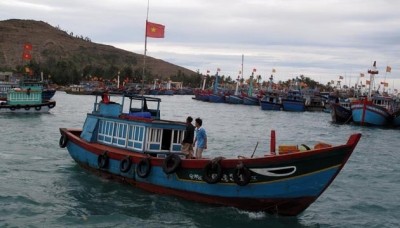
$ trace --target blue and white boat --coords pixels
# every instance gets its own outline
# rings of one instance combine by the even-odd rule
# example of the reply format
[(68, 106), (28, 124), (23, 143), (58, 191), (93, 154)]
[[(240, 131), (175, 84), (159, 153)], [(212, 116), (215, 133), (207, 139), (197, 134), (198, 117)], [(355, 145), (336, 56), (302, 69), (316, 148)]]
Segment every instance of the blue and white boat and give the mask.
[(7, 97), (6, 101), (2, 101), (0, 104), (0, 113), (37, 113), (50, 112), (48, 111), (56, 106), (56, 102), (51, 100), (44, 100), (42, 94), (43, 90), (42, 83), (34, 81), (26, 81), (25, 81), (18, 86), (19, 87), (12, 88), (7, 91)]
[[(160, 98), (131, 95), (125, 95), (118, 98), (121, 102), (112, 102), (108, 96), (103, 96), (103, 102), (96, 96), (92, 112), (88, 113), (82, 129), (60, 128), (61, 137), (59, 142), (60, 148), (67, 148), (70, 155), (80, 166), (101, 176), (118, 180), (151, 192), (171, 195), (199, 202), (239, 208), (250, 211), (261, 211), (273, 214), (295, 216), (307, 209), (325, 191), (342, 169), (352, 153), (362, 134), (352, 134), (346, 143), (336, 146), (325, 144), (318, 144), (308, 147), (309, 150), (275, 151), (275, 133), (271, 140), (271, 151), (267, 156), (251, 157), (186, 159), (181, 152), (181, 144), (186, 127), (185, 123), (171, 120), (164, 120), (160, 118)], [(243, 154), (251, 154), (252, 151), (243, 151)], [(154, 108), (149, 103), (155, 103)], [(133, 106), (138, 103), (138, 107)]]

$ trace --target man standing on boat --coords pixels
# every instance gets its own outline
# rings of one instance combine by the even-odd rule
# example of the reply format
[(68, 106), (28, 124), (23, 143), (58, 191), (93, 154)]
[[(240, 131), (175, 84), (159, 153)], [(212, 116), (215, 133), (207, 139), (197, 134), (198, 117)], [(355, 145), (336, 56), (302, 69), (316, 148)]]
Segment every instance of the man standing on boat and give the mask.
[(191, 116), (188, 116), (186, 120), (186, 129), (183, 141), (182, 142), (182, 151), (186, 156), (189, 159), (193, 158), (193, 151), (194, 153), (193, 146), (194, 132), (195, 128), (192, 124), (193, 119), (192, 118)]
[(197, 129), (196, 132), (196, 136), (193, 145), (195, 145), (197, 141), (196, 156), (197, 160), (198, 159), (202, 158), (202, 153), (204, 149), (207, 149), (207, 137), (205, 129), (202, 126), (202, 121), (200, 118), (196, 118), (195, 121), (195, 125)]

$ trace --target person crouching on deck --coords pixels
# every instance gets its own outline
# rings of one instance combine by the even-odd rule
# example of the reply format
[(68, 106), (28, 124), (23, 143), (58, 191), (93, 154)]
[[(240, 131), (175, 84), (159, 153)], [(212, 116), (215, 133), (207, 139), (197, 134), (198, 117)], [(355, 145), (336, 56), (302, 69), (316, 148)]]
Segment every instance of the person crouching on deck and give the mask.
[(197, 141), (196, 154), (196, 158), (198, 159), (202, 158), (202, 153), (204, 149), (207, 149), (207, 135), (205, 130), (202, 126), (202, 121), (200, 118), (196, 118), (195, 120), (196, 132), (196, 136), (193, 145), (195, 145)]

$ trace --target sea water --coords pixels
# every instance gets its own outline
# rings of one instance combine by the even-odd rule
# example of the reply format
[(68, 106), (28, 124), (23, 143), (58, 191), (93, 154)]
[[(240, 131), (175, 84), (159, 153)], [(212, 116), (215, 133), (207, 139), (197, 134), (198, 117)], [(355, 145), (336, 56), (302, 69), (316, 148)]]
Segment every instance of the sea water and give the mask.
[(313, 112), (294, 113), (277, 111), (263, 111), (257, 106), (234, 105), (210, 103), (193, 100), (190, 95), (161, 96), (161, 118), (183, 121), (189, 116), (202, 118), (208, 137), (208, 148), (202, 155), (209, 157), (263, 156), (269, 149), (271, 130), (275, 130), (277, 144), (305, 144), (311, 146), (321, 141), (333, 144), (344, 144), (352, 133), (361, 132), (363, 136), (346, 165), (328, 189), (306, 210), (296, 217), (284, 217), (260, 213), (249, 212), (230, 207), (223, 207), (193, 202), (170, 196), (152, 194), (125, 184), (104, 179), (84, 170), (73, 161), (66, 149), (61, 149), (58, 144), (60, 136), (59, 128), (82, 128), (87, 112), (92, 111), (94, 96), (71, 95), (58, 91), (54, 97), (58, 105), (47, 114), (29, 115), (0, 114), (0, 227), (292, 227), (400, 227), (400, 130), (333, 124), (329, 113)]

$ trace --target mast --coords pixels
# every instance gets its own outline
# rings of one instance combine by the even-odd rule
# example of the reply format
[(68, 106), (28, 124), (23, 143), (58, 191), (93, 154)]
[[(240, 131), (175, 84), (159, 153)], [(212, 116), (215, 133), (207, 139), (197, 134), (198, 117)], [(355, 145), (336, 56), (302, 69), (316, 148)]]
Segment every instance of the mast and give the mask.
[(149, 0), (148, 0), (147, 9), (146, 19), (145, 34), (145, 45), (144, 49), (143, 66), (142, 82), (141, 91), (143, 95), (144, 93), (144, 88), (145, 72), (146, 62), (147, 46), (147, 28), (148, 24), (149, 8)]
[(376, 67), (376, 61), (374, 61), (373, 68), (369, 70), (368, 71), (369, 75), (370, 73), (370, 82), (368, 94), (368, 98), (370, 101), (372, 90), (371, 85), (374, 85), (374, 75), (379, 73), (379, 72)]

